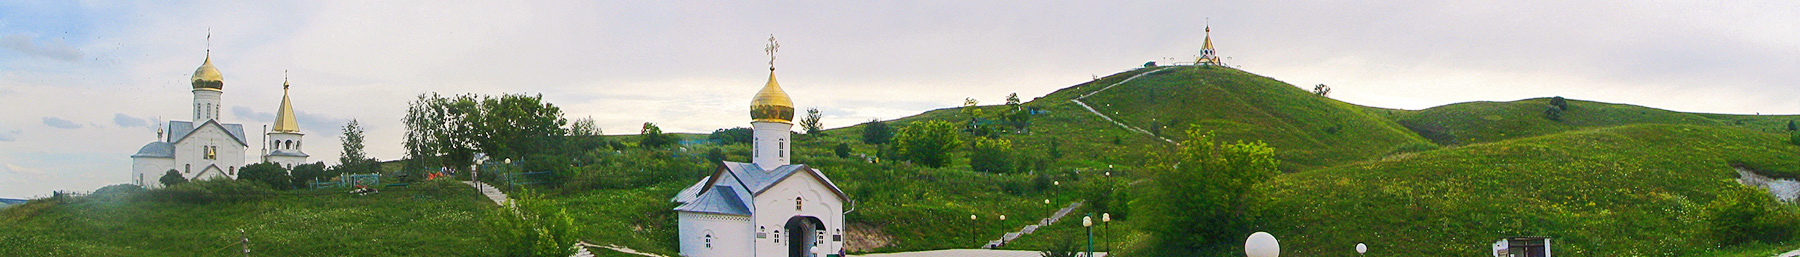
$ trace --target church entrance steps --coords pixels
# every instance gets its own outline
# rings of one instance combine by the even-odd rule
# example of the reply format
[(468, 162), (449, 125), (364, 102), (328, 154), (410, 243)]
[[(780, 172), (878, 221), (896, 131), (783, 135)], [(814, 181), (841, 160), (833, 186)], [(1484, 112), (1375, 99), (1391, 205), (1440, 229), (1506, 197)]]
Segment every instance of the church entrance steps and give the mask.
[(1111, 88), (1131, 81), (1143, 76), (1160, 72), (1169, 69), (1178, 67), (1180, 66), (1170, 66), (1138, 74), (1128, 78), (1089, 93), (1087, 93), (1070, 100), (1094, 114), (1098, 115), (1105, 120), (1129, 131), (1145, 134), (1172, 144), (1180, 145), (1180, 143), (1154, 134), (1146, 130), (1138, 128), (1125, 124), (1110, 117), (1105, 114), (1098, 111), (1081, 100), (1093, 95), (1107, 90)]
[(505, 193), (494, 187), (485, 183), (477, 182), (464, 181), (462, 182), (473, 187), (490, 200), (494, 202), (498, 205), (504, 205), (508, 198)]
[(1033, 233), (1039, 228), (1055, 223), (1068, 214), (1083, 205), (1084, 201), (1078, 201), (1064, 208), (1060, 209), (1050, 217), (1043, 219), (1037, 224), (1024, 226), (1017, 232), (1004, 233), (1001, 239), (991, 241), (980, 247), (983, 249), (992, 249), (998, 247), (1006, 242), (1014, 241), (1020, 237)]
[(588, 251), (588, 248), (596, 248), (605, 249), (627, 254), (634, 255), (652, 257), (667, 257), (665, 256), (641, 252), (634, 249), (616, 245), (604, 245), (606, 246), (596, 245), (584, 241), (576, 243), (580, 248), (576, 254), (571, 257), (593, 257), (595, 255)]

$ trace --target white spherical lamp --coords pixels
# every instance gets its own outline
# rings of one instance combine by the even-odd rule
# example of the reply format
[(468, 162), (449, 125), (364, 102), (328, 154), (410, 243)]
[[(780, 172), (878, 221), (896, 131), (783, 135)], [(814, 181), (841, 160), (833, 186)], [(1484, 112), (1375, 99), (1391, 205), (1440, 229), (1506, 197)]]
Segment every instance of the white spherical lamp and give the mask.
[(1363, 243), (1358, 243), (1355, 247), (1356, 252), (1360, 255), (1361, 254), (1365, 254), (1368, 250), (1366, 245)]
[(1245, 252), (1248, 257), (1278, 257), (1280, 252), (1278, 240), (1270, 234), (1265, 232), (1257, 232), (1248, 237), (1245, 243)]

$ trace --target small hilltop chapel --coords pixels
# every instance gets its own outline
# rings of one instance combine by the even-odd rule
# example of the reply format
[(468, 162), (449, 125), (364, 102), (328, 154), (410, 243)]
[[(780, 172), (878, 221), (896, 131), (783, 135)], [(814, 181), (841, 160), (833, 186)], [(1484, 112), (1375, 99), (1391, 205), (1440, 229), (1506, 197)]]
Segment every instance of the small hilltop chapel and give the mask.
[(1205, 28), (1206, 34), (1202, 49), (1200, 54), (1196, 60), (1195, 65), (1202, 66), (1219, 66), (1223, 65), (1216, 53), (1214, 49), (1213, 44), (1210, 38), (1210, 25)]
[(781, 89), (774, 76), (773, 57), (779, 46), (772, 37), (766, 50), (772, 56), (768, 82), (753, 98), (750, 109), (754, 138), (753, 163), (721, 162), (708, 177), (679, 192), (672, 200), (677, 204), (680, 250), (682, 256), (832, 257), (844, 255), (844, 208), (853, 202), (823, 173), (804, 164), (790, 164), (790, 139), (794, 106), (786, 93)]
[[(246, 165), (245, 156), (249, 142), (241, 124), (227, 123), (221, 119), (222, 97), (224, 90), (223, 76), (210, 60), (210, 49), (204, 62), (192, 75), (193, 112), (191, 121), (171, 121), (166, 124), (159, 124), (157, 140), (147, 144), (131, 156), (132, 166), (131, 183), (148, 188), (162, 187), (159, 179), (172, 169), (188, 180), (208, 178), (236, 178), (238, 172)], [(280, 104), (273, 130), (265, 134), (272, 141), (265, 141), (265, 151), (262, 161), (275, 163), (287, 168), (304, 163), (309, 156), (300, 150), (302, 145), (301, 136), (287, 93), (288, 84), (284, 81), (283, 86), (284, 94)]]

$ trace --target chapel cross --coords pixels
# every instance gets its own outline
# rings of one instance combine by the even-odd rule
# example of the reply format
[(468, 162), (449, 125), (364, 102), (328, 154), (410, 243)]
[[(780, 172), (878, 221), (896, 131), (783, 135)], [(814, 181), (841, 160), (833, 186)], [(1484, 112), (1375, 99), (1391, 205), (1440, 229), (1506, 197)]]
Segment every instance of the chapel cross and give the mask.
[(774, 70), (775, 55), (778, 51), (780, 46), (772, 34), (769, 40), (770, 43), (765, 46), (765, 52), (769, 55), (770, 59), (770, 69)]

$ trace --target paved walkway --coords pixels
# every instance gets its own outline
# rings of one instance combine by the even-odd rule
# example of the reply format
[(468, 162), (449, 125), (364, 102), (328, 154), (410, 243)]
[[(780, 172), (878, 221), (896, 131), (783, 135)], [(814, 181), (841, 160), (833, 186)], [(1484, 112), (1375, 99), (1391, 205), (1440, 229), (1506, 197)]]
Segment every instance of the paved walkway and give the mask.
[(1778, 255), (1777, 257), (1795, 257), (1800, 256), (1800, 249), (1795, 250), (1791, 251)]
[(665, 256), (648, 253), (640, 252), (633, 249), (615, 245), (604, 245), (606, 246), (592, 244), (584, 241), (576, 243), (581, 246), (576, 254), (571, 257), (593, 257), (594, 255), (588, 251), (588, 248), (597, 248), (610, 250), (627, 254), (651, 257), (665, 257)]
[[(859, 255), (850, 255), (853, 256), (878, 257), (1040, 257), (1042, 252), (1032, 251), (1002, 250), (970, 249), (953, 249), (951, 250), (943, 250), (929, 251), (875, 254)], [(1105, 252), (1095, 252), (1093, 257), (1103, 257), (1108, 255)]]
[(508, 198), (506, 194), (496, 188), (486, 184), (487, 183), (479, 182), (464, 181), (462, 182), (477, 189), (490, 200), (494, 202), (498, 205), (504, 205)]
[(983, 249), (991, 249), (996, 247), (1005, 242), (1013, 241), (1022, 236), (1030, 234), (1042, 226), (1047, 226), (1056, 222), (1066, 215), (1082, 205), (1085, 201), (1073, 203), (1066, 207), (1059, 210), (1050, 217), (1043, 219), (1037, 224), (1024, 226), (1021, 230), (1014, 232), (1004, 233), (1001, 239), (991, 241), (980, 247)]
[(1116, 83), (1107, 86), (1089, 93), (1083, 95), (1070, 100), (1087, 110), (1116, 125), (1131, 131), (1145, 134), (1172, 144), (1180, 145), (1180, 143), (1154, 134), (1146, 130), (1131, 126), (1118, 121), (1098, 111), (1081, 100), (1092, 95), (1096, 94), (1146, 75), (1160, 72), (1168, 69), (1180, 67), (1181, 66), (1170, 66), (1138, 74)]

